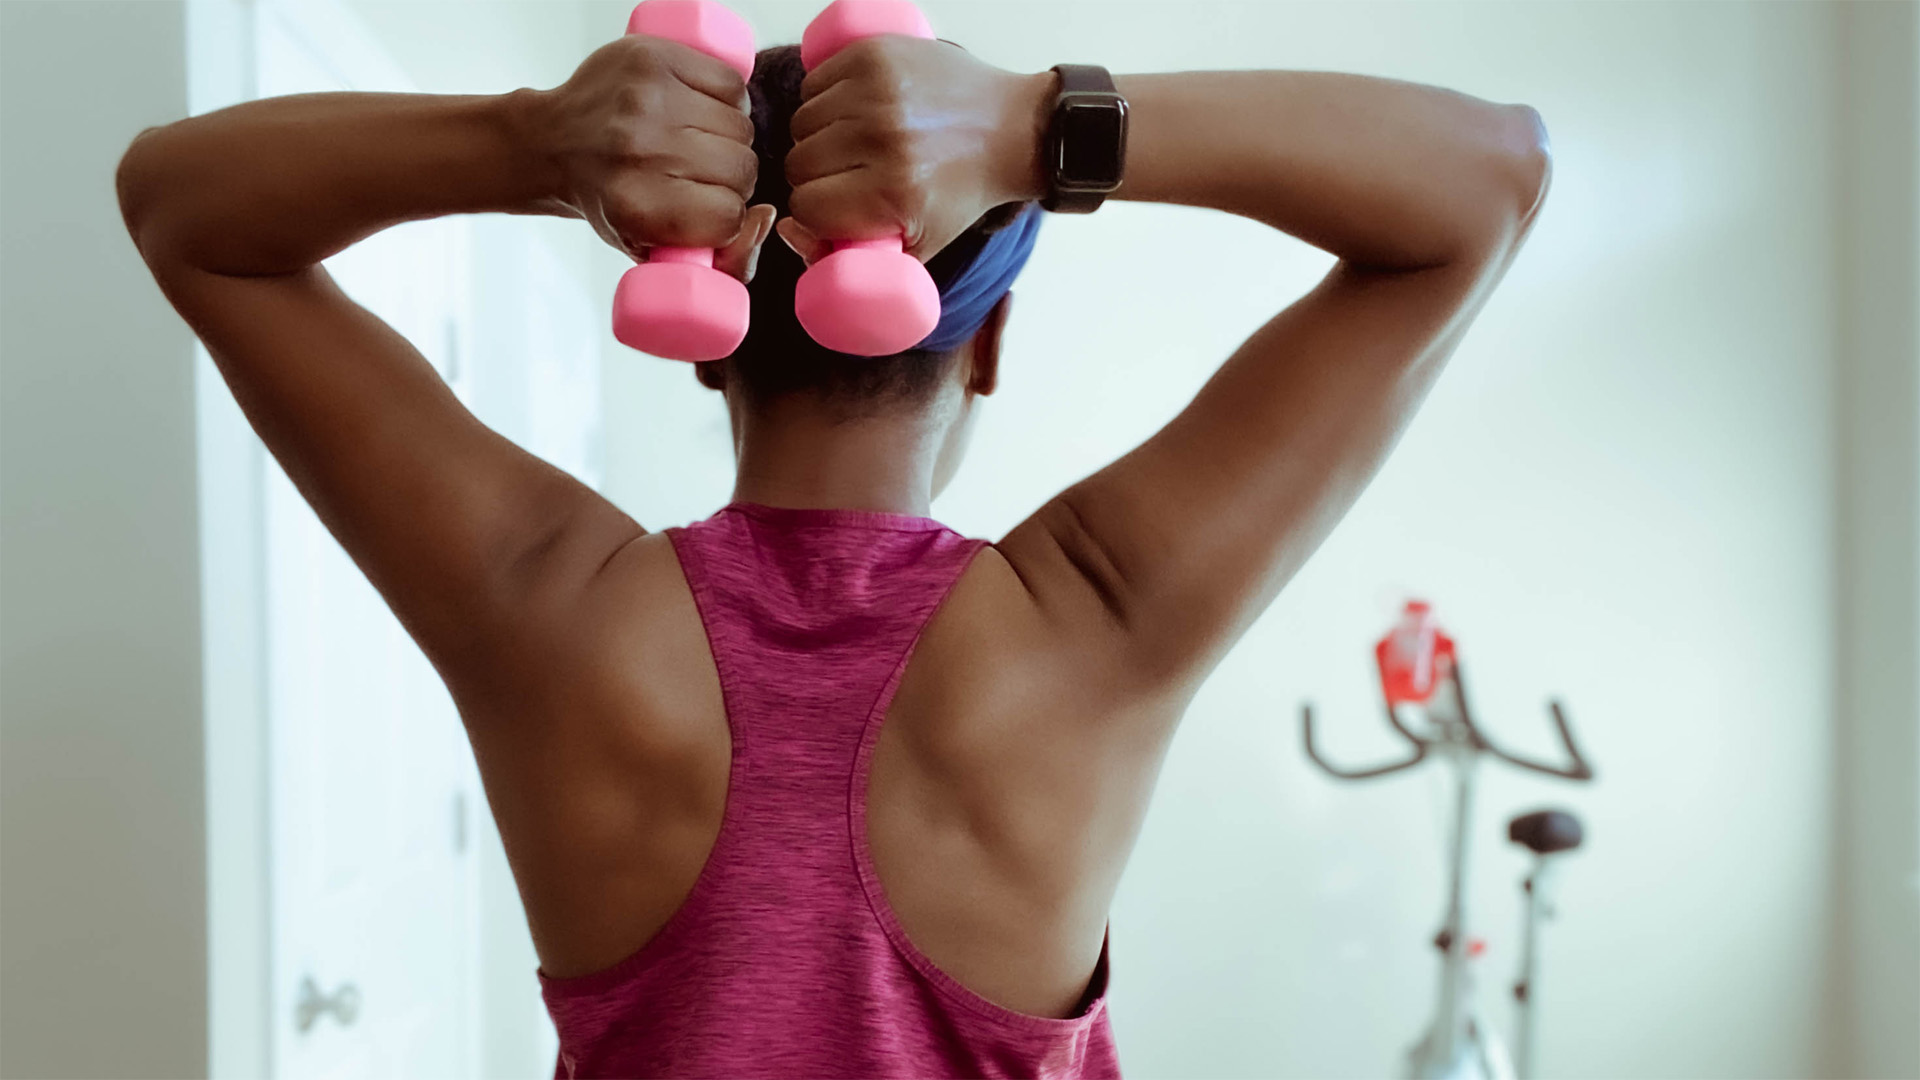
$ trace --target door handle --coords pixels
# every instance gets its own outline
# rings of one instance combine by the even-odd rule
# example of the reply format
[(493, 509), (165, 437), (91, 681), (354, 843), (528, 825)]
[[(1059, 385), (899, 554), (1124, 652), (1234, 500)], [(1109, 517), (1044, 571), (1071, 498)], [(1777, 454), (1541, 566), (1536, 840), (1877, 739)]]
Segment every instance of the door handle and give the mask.
[(331, 1014), (342, 1027), (350, 1026), (356, 1019), (360, 1005), (360, 993), (356, 985), (350, 982), (342, 984), (331, 995), (322, 993), (312, 976), (303, 976), (295, 1009), (296, 1027), (302, 1034), (307, 1033), (323, 1015)]

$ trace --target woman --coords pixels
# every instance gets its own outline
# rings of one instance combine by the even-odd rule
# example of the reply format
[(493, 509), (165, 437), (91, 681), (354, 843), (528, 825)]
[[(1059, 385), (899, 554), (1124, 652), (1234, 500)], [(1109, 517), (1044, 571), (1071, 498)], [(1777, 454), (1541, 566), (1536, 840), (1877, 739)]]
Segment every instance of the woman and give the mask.
[[(991, 544), (959, 537), (925, 516), (959, 460), (974, 407), (995, 388), (1010, 284), (1032, 243), (1038, 202), (1095, 204), (1043, 149), (1060, 130), (1060, 76), (1000, 71), (949, 43), (887, 37), (854, 44), (803, 79), (794, 49), (763, 52), (750, 87), (722, 63), (667, 41), (627, 37), (596, 51), (562, 87), (490, 97), (331, 94), (258, 101), (141, 134), (119, 168), (126, 223), (164, 291), (205, 342), (263, 441), (434, 662), (458, 703), (523, 897), (567, 1075), (1112, 1075), (1118, 1066), (1105, 1008), (1107, 911), (1174, 726), (1205, 675), (1319, 543), (1371, 477), (1522, 241), (1547, 186), (1545, 135), (1533, 111), (1375, 78), (1273, 71), (1118, 76), (1126, 141), (1073, 148), (1124, 166), (1114, 198), (1214, 207), (1289, 232), (1339, 258), (1326, 279), (1252, 335), (1167, 428)], [(698, 367), (700, 382), (725, 394), (738, 450), (735, 502), (703, 523), (658, 534), (473, 420), (410, 344), (337, 291), (319, 260), (405, 219), (486, 211), (577, 216), (635, 258), (655, 244), (720, 248), (717, 266), (751, 283), (754, 329), (736, 354)], [(902, 232), (943, 288), (942, 326), (916, 349), (892, 358), (847, 358), (813, 345), (792, 318), (793, 281), (830, 239)]]

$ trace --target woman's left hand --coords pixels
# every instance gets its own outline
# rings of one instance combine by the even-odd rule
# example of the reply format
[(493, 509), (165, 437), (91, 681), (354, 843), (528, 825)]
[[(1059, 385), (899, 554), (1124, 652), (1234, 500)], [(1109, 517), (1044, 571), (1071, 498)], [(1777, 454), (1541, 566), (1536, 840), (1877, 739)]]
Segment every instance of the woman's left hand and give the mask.
[(795, 145), (786, 157), (791, 217), (777, 223), (781, 236), (809, 264), (831, 251), (826, 241), (904, 236), (906, 252), (925, 262), (995, 206), (1041, 197), (1040, 142), (1053, 75), (1021, 75), (986, 64), (950, 42), (884, 35), (851, 44), (809, 73), (802, 86), (803, 102), (791, 120)]

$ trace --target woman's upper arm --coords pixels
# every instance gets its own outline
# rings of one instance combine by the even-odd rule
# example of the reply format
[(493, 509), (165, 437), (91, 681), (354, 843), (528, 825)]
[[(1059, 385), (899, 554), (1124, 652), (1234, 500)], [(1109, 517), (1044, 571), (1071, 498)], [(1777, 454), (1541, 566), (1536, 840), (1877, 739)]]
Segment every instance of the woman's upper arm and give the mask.
[(531, 593), (583, 584), (620, 545), (643, 533), (639, 526), (590, 489), (486, 427), (466, 410), (431, 365), (404, 337), (345, 295), (322, 266), (270, 277), (235, 277), (179, 265), (153, 267), (163, 290), (205, 343), (255, 430), (312, 507), (437, 664), (512, 636)]
[(1092, 662), (1148, 692), (1193, 682), (1216, 662), (1317, 547), (1363, 489), (1396, 441), (1511, 252), (1484, 261), (1389, 273), (1339, 265), (1316, 289), (1261, 327), (1214, 375), (1185, 410), (1139, 448), (1057, 496), (999, 545), (1039, 603), (1089, 645)]

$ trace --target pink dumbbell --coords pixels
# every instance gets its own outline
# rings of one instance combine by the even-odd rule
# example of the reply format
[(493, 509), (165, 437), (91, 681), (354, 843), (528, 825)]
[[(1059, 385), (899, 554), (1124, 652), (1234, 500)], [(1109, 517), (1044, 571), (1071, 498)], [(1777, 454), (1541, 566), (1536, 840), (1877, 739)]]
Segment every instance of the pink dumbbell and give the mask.
[[(749, 325), (750, 299), (744, 284), (715, 268), (713, 249), (654, 247), (648, 253), (648, 261), (625, 272), (616, 290), (613, 307), (613, 331), (616, 339), (632, 348), (669, 359), (699, 361), (718, 359), (731, 354), (744, 338)], [(626, 33), (660, 37), (686, 45), (726, 62), (745, 78), (751, 77), (755, 54), (752, 31), (742, 18), (714, 0), (646, 0), (632, 10)]]
[[(797, 320), (819, 344), (839, 352), (864, 356), (890, 355), (911, 348), (933, 331), (942, 312), (938, 291), (921, 261), (905, 253), (903, 236), (835, 242), (833, 253), (815, 263), (800, 277), (794, 297)], [(809, 72), (853, 41), (883, 34), (899, 34), (930, 39), (934, 36), (925, 16), (910, 0), (835, 0), (804, 30), (801, 61)]]

